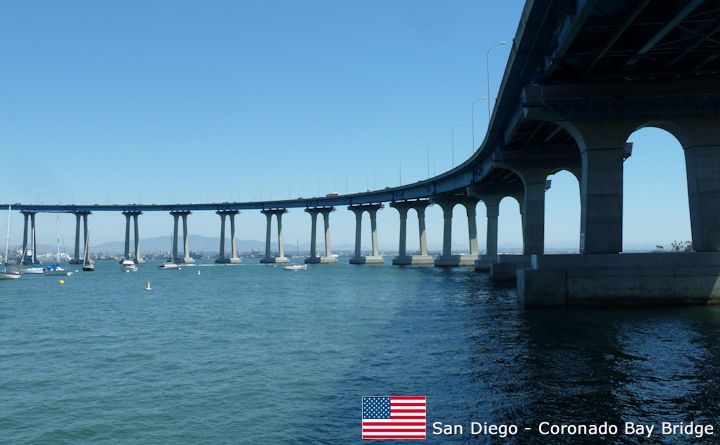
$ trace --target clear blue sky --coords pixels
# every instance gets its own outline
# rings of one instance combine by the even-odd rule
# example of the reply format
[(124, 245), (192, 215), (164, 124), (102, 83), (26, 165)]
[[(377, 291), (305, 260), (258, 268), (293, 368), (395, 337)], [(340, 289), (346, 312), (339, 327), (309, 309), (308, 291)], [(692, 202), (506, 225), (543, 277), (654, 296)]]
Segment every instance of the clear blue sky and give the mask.
[[(457, 124), (455, 154), (459, 162), (471, 151), (470, 117), (472, 100), (485, 95), (485, 50), (496, 41), (513, 39), (523, 2), (435, 1), (378, 1), (356, 2), (318, 1), (121, 1), (3, 1), (0, 10), (0, 148), (3, 158), (1, 202), (94, 203), (229, 201), (307, 196), (336, 191), (350, 192), (398, 184), (401, 158), (403, 183), (427, 177), (426, 148), (431, 144), (431, 170), (438, 173), (451, 167), (451, 128)], [(625, 243), (662, 243), (690, 237), (682, 150), (672, 137), (655, 129), (634, 133), (635, 154), (626, 164)], [(547, 244), (577, 244), (579, 221), (577, 183), (568, 173), (556, 175), (547, 202)], [(94, 242), (122, 239), (124, 218), (116, 214), (91, 216)], [(500, 242), (517, 244), (520, 227), (516, 204), (508, 201), (502, 204)], [(287, 241), (309, 240), (309, 217), (299, 210), (291, 210), (285, 226)], [(333, 237), (336, 243), (353, 243), (353, 215), (341, 209), (333, 214)], [(264, 216), (247, 211), (239, 218), (241, 239), (264, 239)], [(382, 246), (396, 246), (398, 222), (396, 210), (381, 211), (380, 236)], [(142, 236), (168, 235), (172, 218), (159, 214), (142, 217)], [(219, 225), (215, 214), (192, 215), (190, 232), (215, 237)], [(507, 46), (492, 51), (491, 70), (493, 97), (507, 59)], [(441, 212), (435, 207), (428, 215), (430, 245), (441, 245)], [(54, 240), (55, 217), (41, 215), (39, 239), (45, 243)], [(476, 141), (481, 142), (488, 115), (484, 101), (476, 106)], [(456, 218), (454, 244), (466, 242), (465, 218)], [(63, 237), (70, 246), (73, 217), (62, 217)], [(416, 246), (416, 221), (410, 219), (410, 247)], [(485, 232), (483, 205), (479, 205), (480, 234)], [(13, 240), (19, 240), (20, 219), (14, 219)]]

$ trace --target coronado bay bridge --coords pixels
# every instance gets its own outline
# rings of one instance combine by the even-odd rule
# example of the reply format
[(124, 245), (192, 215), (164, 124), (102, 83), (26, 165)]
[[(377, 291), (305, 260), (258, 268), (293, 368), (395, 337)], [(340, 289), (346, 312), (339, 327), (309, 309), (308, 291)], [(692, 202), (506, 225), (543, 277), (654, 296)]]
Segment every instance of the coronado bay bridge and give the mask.
[[(354, 264), (383, 263), (378, 249), (376, 214), (388, 202), (400, 215), (399, 255), (392, 262), (398, 265), (474, 266), (478, 271), (488, 271), (493, 280), (515, 280), (525, 306), (544, 306), (660, 303), (703, 304), (720, 302), (720, 3), (708, 0), (528, 0), (523, 10), (485, 139), (471, 158), (448, 172), (414, 184), (363, 193), (292, 200), (156, 205), (53, 205), (11, 204), (25, 215), (24, 246), (26, 250), (38, 212), (60, 212), (76, 214), (75, 262), (80, 258), (81, 225), (87, 234), (88, 215), (95, 212), (121, 212), (126, 216), (125, 256), (142, 262), (139, 246), (139, 216), (144, 212), (170, 212), (174, 219), (173, 262), (190, 261), (186, 229), (191, 212), (214, 211), (221, 217), (220, 262), (239, 262), (235, 242), (235, 218), (239, 211), (260, 210), (267, 216), (266, 252), (262, 262), (285, 262), (282, 237), (282, 215), (291, 208), (303, 208), (311, 217), (311, 251), (308, 263), (336, 262), (330, 251), (330, 213), (341, 206), (356, 214), (355, 254), (349, 261)], [(636, 130), (648, 126), (662, 128), (676, 137), (685, 153), (693, 253), (622, 253), (623, 197), (623, 161), (633, 154), (627, 137)], [(545, 197), (548, 176), (563, 169), (573, 173), (580, 183), (581, 221), (579, 254), (547, 255), (544, 251)], [(522, 217), (523, 255), (497, 255), (499, 200), (508, 196), (518, 200)], [(425, 231), (425, 208), (431, 203), (439, 204), (444, 214), (443, 251), (437, 259), (428, 255)], [(470, 254), (451, 255), (453, 208), (460, 203), (467, 211)], [(419, 223), (420, 255), (406, 254), (407, 215), (414, 209)], [(486, 253), (479, 256), (475, 210), (481, 201), (486, 208)], [(361, 255), (362, 215), (370, 213), (372, 255)], [(316, 248), (317, 215), (323, 215), (325, 250), (320, 256)], [(277, 220), (278, 256), (270, 254), (272, 216)], [(231, 228), (229, 253), (224, 246), (227, 220)], [(183, 227), (183, 255), (177, 251), (180, 223)], [(134, 229), (134, 251), (130, 251), (130, 228)]]

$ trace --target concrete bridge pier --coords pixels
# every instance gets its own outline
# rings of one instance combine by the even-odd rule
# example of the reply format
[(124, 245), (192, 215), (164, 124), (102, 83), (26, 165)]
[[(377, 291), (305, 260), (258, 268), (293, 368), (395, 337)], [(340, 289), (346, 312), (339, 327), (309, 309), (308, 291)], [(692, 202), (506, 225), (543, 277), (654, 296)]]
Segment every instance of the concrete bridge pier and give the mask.
[[(37, 264), (36, 235), (36, 231), (35, 218), (36, 212), (32, 211), (22, 211), (21, 213), (24, 218), (23, 243), (22, 249), (23, 251), (23, 264), (28, 265)], [(28, 240), (31, 244), (30, 247), (31, 253), (27, 256), (28, 248)], [(29, 240), (28, 234), (30, 236)]]
[[(385, 207), (383, 204), (364, 204), (360, 205), (354, 205), (348, 206), (348, 210), (352, 211), (355, 215), (356, 219), (356, 226), (355, 249), (354, 255), (349, 261), (350, 264), (384, 264), (384, 258), (380, 255), (379, 250), (377, 232), (377, 223), (376, 221), (377, 211)], [(370, 216), (371, 228), (371, 233), (372, 251), (371, 255), (362, 255), (361, 249), (362, 229), (362, 216), (366, 210)]]
[(720, 303), (720, 184), (720, 134), (717, 130), (720, 120), (715, 118), (665, 120), (661, 126), (675, 135), (685, 151), (692, 239), (694, 252), (680, 253), (618, 253), (622, 250), (623, 161), (627, 154), (625, 143), (629, 134), (642, 125), (642, 121), (622, 121), (563, 122), (577, 142), (582, 158), (580, 254), (552, 255), (532, 254), (530, 264), (517, 270), (517, 283), (521, 301), (526, 306), (588, 306), (614, 304), (701, 304)]
[(74, 212), (76, 219), (75, 241), (73, 258), (70, 260), (70, 264), (83, 264), (83, 258), (81, 257), (80, 244), (81, 222), (82, 220), (83, 232), (83, 255), (88, 249), (87, 242), (88, 244), (88, 226), (87, 217), (92, 212), (86, 211), (79, 212)]
[[(329, 214), (336, 209), (333, 207), (320, 207), (318, 208), (306, 208), (305, 211), (311, 216), (311, 241), (310, 256), (304, 259), (306, 264), (326, 264), (337, 263), (337, 258), (332, 256), (331, 257)], [(318, 214), (322, 214), (324, 223), (325, 253), (322, 257), (317, 255), (317, 238), (316, 234), (317, 230), (317, 218)]]
[[(124, 251), (123, 259), (133, 259), (136, 264), (144, 264), (144, 261), (140, 254), (139, 222), (137, 217), (143, 212), (135, 210), (121, 212), (126, 217)], [(132, 256), (130, 250), (131, 218), (133, 222), (132, 226), (134, 230), (134, 248)]]
[[(222, 210), (215, 212), (220, 216), (221, 222), (219, 255), (215, 262), (219, 264), (236, 264), (241, 262), (241, 260), (237, 255), (235, 228), (235, 216), (240, 212), (236, 210)], [(229, 217), (230, 223), (231, 256), (228, 258), (225, 253), (225, 238), (226, 218)]]
[[(259, 261), (262, 263), (272, 264), (273, 263), (287, 263), (288, 260), (284, 253), (284, 244), (282, 230), (282, 215), (288, 211), (284, 208), (272, 209), (262, 210), (261, 213), (265, 214), (267, 219), (265, 256)], [(278, 250), (278, 254), (275, 258), (271, 254), (271, 248), (270, 244), (271, 236), (271, 230), (272, 216), (276, 215), (277, 227)]]
[(238, 255), (237, 246), (236, 233), (235, 218), (239, 211), (235, 211), (229, 215), (230, 221), (231, 243), (231, 252), (230, 263), (233, 264), (241, 263), (242, 259)]
[[(393, 260), (393, 265), (434, 265), (434, 258), (428, 254), (425, 224), (425, 210), (430, 203), (430, 200), (417, 200), (415, 201), (399, 201), (393, 202), (389, 205), (399, 211), (400, 220), (400, 227), (398, 255)], [(419, 235), (420, 255), (407, 255), (406, 239), (407, 215), (410, 209), (414, 209), (417, 213), (419, 229)]]
[(139, 215), (143, 213), (138, 211), (133, 214), (134, 234), (134, 255), (136, 264), (145, 264), (144, 260), (141, 255), (140, 250), (139, 224)]
[(498, 244), (498, 229), (499, 207), (500, 202), (503, 197), (494, 193), (476, 196), (482, 200), (486, 208), (486, 253), (482, 255), (475, 261), (475, 271), (489, 271), (492, 263), (496, 262), (498, 254), (497, 248)]
[[(432, 199), (433, 202), (439, 204), (443, 211), (444, 226), (443, 237), (443, 251), (441, 255), (436, 258), (434, 264), (438, 267), (473, 267), (478, 257), (477, 229), (476, 218), (476, 207), (478, 199), (471, 196), (463, 196), (459, 197), (440, 197)], [(460, 204), (465, 207), (468, 220), (468, 232), (470, 252), (465, 254), (452, 255), (452, 224), (453, 210), (456, 204)]]
[[(188, 235), (187, 216), (193, 212), (186, 210), (176, 210), (169, 213), (173, 217), (174, 223), (173, 235), (172, 254), (171, 260), (174, 264), (193, 264), (194, 262), (190, 255)], [(179, 223), (179, 219), (182, 219), (183, 233), (183, 257), (179, 258), (177, 243), (178, 243)]]
[(69, 263), (72, 264), (80, 264), (83, 262), (80, 258), (80, 239), (81, 217), (81, 213), (77, 212), (75, 213), (76, 221), (75, 236), (74, 253), (72, 258)]

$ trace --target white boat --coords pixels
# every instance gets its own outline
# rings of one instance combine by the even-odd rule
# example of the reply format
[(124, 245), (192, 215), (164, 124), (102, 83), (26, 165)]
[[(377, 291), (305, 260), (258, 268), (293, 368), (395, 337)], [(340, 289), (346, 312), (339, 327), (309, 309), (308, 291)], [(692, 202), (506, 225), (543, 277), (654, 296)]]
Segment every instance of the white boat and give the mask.
[(8, 208), (8, 217), (7, 230), (5, 251), (3, 259), (3, 270), (0, 274), (0, 280), (6, 280), (19, 279), (22, 275), (19, 270), (15, 269), (8, 270), (7, 265), (9, 250), (10, 224), (11, 210), (11, 205)]
[(19, 279), (22, 275), (22, 273), (18, 270), (6, 270), (2, 272), (0, 272), (0, 280), (6, 280)]
[(63, 268), (58, 265), (49, 265), (43, 268), (43, 274), (47, 276), (65, 276), (69, 275), (69, 272)]
[(175, 263), (170, 262), (166, 262), (166, 263), (160, 265), (158, 268), (164, 270), (180, 270), (181, 266)]
[(283, 269), (289, 271), (300, 271), (305, 270), (307, 269), (307, 265), (305, 264), (301, 265), (292, 265), (284, 266)]
[(121, 266), (122, 270), (125, 272), (137, 272), (138, 269), (135, 263), (132, 259), (127, 259), (122, 261)]
[(52, 265), (45, 266), (43, 269), (43, 274), (47, 276), (66, 276), (71, 274), (59, 265), (60, 259), (60, 236), (59, 221), (59, 217), (57, 217), (57, 245), (56, 260), (56, 264)]
[(44, 267), (37, 265), (32, 265), (31, 267), (27, 267), (22, 269), (21, 271), (23, 275), (43, 275), (44, 273)]

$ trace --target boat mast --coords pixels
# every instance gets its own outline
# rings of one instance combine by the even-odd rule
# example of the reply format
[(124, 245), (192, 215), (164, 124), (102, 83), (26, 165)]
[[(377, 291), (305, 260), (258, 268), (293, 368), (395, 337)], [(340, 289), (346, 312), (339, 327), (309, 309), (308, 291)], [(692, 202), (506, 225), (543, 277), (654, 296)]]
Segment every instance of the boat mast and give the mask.
[(4, 267), (4, 272), (7, 272), (8, 255), (9, 249), (10, 228), (11, 216), (11, 207), (13, 206), (8, 206), (8, 219), (6, 233), (6, 242), (5, 251), (3, 259)]
[(56, 263), (59, 264), (60, 252), (60, 243), (59, 220), (59, 216), (56, 217), (57, 223), (57, 246), (56, 259)]

